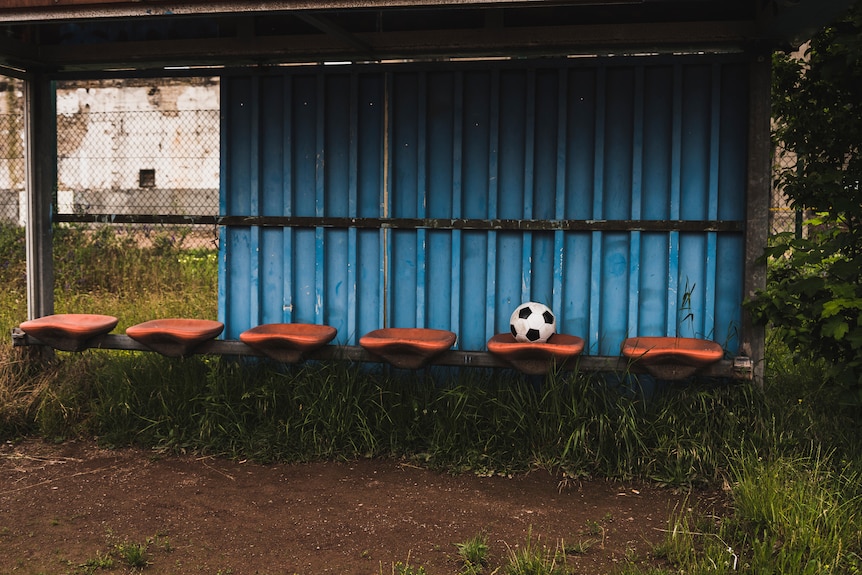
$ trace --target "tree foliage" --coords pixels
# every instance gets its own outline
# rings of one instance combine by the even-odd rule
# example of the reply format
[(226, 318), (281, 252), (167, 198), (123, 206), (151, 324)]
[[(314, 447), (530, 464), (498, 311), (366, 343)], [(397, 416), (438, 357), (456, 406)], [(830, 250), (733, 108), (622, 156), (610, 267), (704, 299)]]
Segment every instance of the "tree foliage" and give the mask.
[(807, 237), (800, 238), (789, 232), (773, 237), (767, 255), (770, 259), (770, 276), (767, 288), (759, 293), (751, 305), (755, 316), (772, 324), (789, 345), (799, 353), (824, 358), (830, 364), (833, 381), (845, 386), (857, 402), (862, 402), (862, 236), (862, 63), (862, 2), (858, 2), (846, 17), (817, 33), (801, 57), (777, 56), (774, 60), (773, 100), (774, 137), (783, 158), (777, 182), (785, 192), (792, 206), (814, 215), (807, 225)]

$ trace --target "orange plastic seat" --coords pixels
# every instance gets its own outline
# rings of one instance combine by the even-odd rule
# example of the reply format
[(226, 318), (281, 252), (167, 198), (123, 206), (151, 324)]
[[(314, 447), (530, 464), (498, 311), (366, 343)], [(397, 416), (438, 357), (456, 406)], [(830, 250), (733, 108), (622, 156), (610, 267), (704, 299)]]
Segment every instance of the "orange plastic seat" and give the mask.
[(112, 316), (95, 314), (72, 314), (56, 314), (26, 321), (20, 324), (20, 328), (23, 332), (56, 349), (64, 351), (81, 351), (89, 347), (92, 339), (110, 332), (118, 324), (118, 318)]
[(295, 363), (303, 360), (308, 353), (325, 345), (335, 338), (337, 331), (334, 327), (323, 325), (300, 323), (272, 323), (257, 326), (245, 331), (240, 334), (239, 339), (250, 347), (277, 361), (288, 363)]
[(179, 357), (187, 355), (200, 344), (216, 337), (223, 331), (224, 326), (221, 322), (210, 320), (179, 318), (167, 318), (147, 321), (130, 327), (126, 329), (126, 335), (153, 350), (170, 357)]
[(585, 342), (582, 338), (572, 335), (557, 333), (551, 336), (547, 342), (517, 342), (511, 333), (501, 333), (492, 337), (487, 343), (488, 351), (502, 359), (516, 369), (528, 375), (539, 375), (546, 374), (553, 367), (561, 368), (571, 359), (579, 355), (584, 350)]
[(722, 359), (724, 352), (720, 345), (712, 341), (696, 338), (668, 337), (633, 337), (625, 340), (622, 345), (621, 350), (622, 355), (644, 367), (650, 374), (659, 379), (673, 380), (686, 378), (693, 375), (703, 368)]
[(360, 338), (359, 342), (362, 347), (371, 353), (381, 357), (396, 367), (407, 369), (417, 369), (422, 367), (436, 356), (452, 347), (457, 339), (456, 334), (450, 331), (426, 328), (385, 328), (372, 331)]

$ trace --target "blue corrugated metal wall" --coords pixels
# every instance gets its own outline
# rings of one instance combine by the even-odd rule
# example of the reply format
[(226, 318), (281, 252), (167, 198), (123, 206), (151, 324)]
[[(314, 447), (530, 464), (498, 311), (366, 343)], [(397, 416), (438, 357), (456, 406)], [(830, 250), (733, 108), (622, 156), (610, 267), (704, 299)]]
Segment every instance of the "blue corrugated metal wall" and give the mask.
[[(630, 335), (679, 335), (712, 338), (735, 353), (742, 297), (743, 234), (712, 223), (744, 221), (749, 70), (744, 61), (724, 56), (619, 58), (537, 62), (286, 69), (275, 75), (226, 76), (222, 81), (222, 215), (319, 218), (318, 226), (230, 225), (221, 236), (220, 313), (230, 339), (255, 324), (283, 321), (325, 323), (338, 328), (338, 343), (355, 345), (362, 334), (383, 326), (444, 328), (457, 332), (459, 349), (480, 350), (494, 333), (507, 330), (510, 311), (525, 299), (545, 302), (558, 314), (558, 330), (584, 337), (590, 354), (617, 355), (622, 339)], [(548, 230), (486, 229), (438, 229), (439, 221), (448, 219), (548, 221)], [(704, 232), (681, 229), (590, 229), (591, 220), (704, 221)], [(344, 224), (351, 218), (434, 220), (434, 225), (372, 229)], [(572, 220), (583, 225), (567, 227), (559, 222)]]

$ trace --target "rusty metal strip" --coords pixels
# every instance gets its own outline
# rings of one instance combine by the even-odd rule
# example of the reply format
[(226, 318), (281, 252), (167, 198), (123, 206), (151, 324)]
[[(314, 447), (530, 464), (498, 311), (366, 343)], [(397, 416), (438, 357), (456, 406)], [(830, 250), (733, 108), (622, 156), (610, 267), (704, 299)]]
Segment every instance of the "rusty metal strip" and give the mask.
[(162, 215), (146, 214), (137, 215), (133, 214), (114, 214), (92, 213), (90, 214), (54, 214), (53, 221), (57, 223), (90, 223), (113, 224), (175, 224), (218, 225), (218, 217), (210, 215), (186, 215), (166, 214)]
[(282, 217), (260, 216), (223, 216), (218, 219), (218, 224), (226, 226), (248, 226), (309, 228), (408, 229), (513, 231), (648, 231), (665, 232), (669, 231), (698, 232), (712, 231), (719, 232), (744, 232), (744, 222), (725, 220), (583, 220), (481, 219), (447, 218), (360, 218), (338, 217)]
[(744, 222), (728, 220), (578, 220), (571, 219), (555, 220), (498, 219), (430, 218), (289, 217), (263, 216), (149, 215), (117, 214), (56, 214), (52, 220), (59, 222), (126, 224), (196, 224), (203, 225), (279, 227), (288, 228), (381, 229), (413, 230), (418, 229), (443, 230), (531, 231), (594, 231), (715, 232), (742, 233), (745, 229)]

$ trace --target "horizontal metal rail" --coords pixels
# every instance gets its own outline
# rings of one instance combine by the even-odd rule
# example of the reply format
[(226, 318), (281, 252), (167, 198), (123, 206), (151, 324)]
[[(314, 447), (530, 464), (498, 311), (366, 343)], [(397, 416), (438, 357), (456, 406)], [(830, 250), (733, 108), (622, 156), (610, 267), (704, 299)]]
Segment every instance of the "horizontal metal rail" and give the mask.
[[(582, 355), (569, 363), (564, 369), (594, 372), (625, 373), (646, 373), (637, 362), (622, 357)], [(445, 366), (495, 368), (511, 368), (511, 366), (489, 352), (449, 350), (434, 358), (431, 364)], [(322, 361), (331, 360), (362, 362), (385, 362), (360, 346), (348, 346), (326, 345), (309, 354), (306, 359)], [(753, 371), (752, 361), (746, 357), (721, 360), (702, 370), (698, 375), (704, 377), (740, 380), (751, 380)], [(240, 341), (215, 339), (201, 344), (193, 353), (232, 356), (253, 356), (264, 357), (264, 355)], [(93, 339), (90, 343), (90, 349), (144, 351), (154, 351), (126, 335), (108, 334)], [(37, 339), (27, 335), (18, 328), (12, 328), (12, 345), (16, 347), (24, 346), (45, 345)]]
[(172, 224), (189, 225), (193, 224), (214, 226), (218, 224), (218, 217), (211, 215), (139, 214), (123, 214), (90, 213), (86, 214), (53, 214), (54, 223), (90, 223), (113, 224)]
[(55, 222), (111, 223), (116, 224), (200, 224), (204, 225), (278, 227), (290, 228), (383, 229), (409, 230), (414, 229), (446, 230), (529, 231), (588, 231), (721, 232), (742, 233), (745, 228), (744, 222), (732, 220), (596, 220), (574, 219), (546, 220), (522, 219), (410, 218), (313, 217), (307, 216), (202, 216), (107, 214), (58, 214), (53, 217)]

